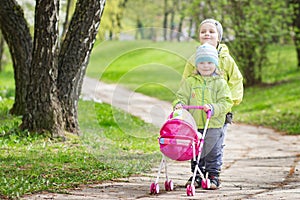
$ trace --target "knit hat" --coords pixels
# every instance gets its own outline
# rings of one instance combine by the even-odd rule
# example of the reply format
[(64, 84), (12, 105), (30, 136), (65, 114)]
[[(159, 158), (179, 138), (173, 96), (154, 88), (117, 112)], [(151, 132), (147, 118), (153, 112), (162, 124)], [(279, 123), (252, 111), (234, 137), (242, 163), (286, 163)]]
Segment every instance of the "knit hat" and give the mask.
[(220, 42), (222, 40), (223, 30), (221, 23), (216, 20), (212, 19), (206, 19), (202, 21), (200, 25), (200, 28), (202, 24), (207, 23), (211, 23), (215, 25), (218, 33), (219, 39)]
[(205, 43), (197, 48), (196, 54), (195, 65), (196, 63), (196, 67), (199, 62), (213, 62), (217, 67), (218, 65), (218, 53), (216, 48), (208, 43)]
[[(208, 43), (205, 43), (197, 48), (195, 62), (196, 67), (200, 74), (204, 76), (208, 76), (212, 74), (216, 69), (216, 68), (218, 65), (218, 53), (216, 48)], [(199, 69), (197, 64), (201, 62), (211, 62), (215, 64), (215, 66), (208, 68), (209, 67), (201, 68)]]

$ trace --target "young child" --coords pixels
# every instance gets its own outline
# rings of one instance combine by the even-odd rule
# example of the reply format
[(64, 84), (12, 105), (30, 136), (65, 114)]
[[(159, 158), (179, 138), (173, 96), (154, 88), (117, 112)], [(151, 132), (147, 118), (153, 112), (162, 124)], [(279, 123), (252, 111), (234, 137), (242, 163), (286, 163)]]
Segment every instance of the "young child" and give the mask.
[[(222, 146), (223, 142), (222, 138), (224, 134), (223, 126), (225, 121), (224, 115), (231, 109), (233, 104), (230, 90), (225, 80), (221, 77), (217, 68), (218, 64), (218, 53), (215, 47), (207, 43), (199, 46), (196, 52), (195, 64), (196, 68), (195, 73), (191, 75), (181, 83), (181, 86), (176, 94), (177, 98), (173, 103), (175, 109), (181, 109), (183, 105), (204, 105), (204, 110), (189, 110), (196, 122), (199, 132), (203, 132), (205, 124), (206, 116), (205, 112), (211, 110), (212, 115), (204, 142), (203, 150), (201, 156), (199, 166), (200, 170), (205, 174), (208, 173), (208, 177), (211, 182), (211, 189), (216, 189), (220, 186), (219, 179), (219, 175), (222, 163)], [(195, 187), (201, 186), (201, 179), (198, 174), (195, 180)]]

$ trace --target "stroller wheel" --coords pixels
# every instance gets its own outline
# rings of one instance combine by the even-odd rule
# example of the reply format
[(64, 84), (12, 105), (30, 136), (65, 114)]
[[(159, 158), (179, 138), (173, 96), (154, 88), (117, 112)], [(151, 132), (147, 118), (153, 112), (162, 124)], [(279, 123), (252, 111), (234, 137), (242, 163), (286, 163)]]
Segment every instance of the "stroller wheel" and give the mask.
[(167, 181), (166, 179), (165, 184), (165, 190), (168, 191), (173, 191), (174, 189), (174, 185), (172, 180)]
[(195, 194), (195, 186), (193, 185), (187, 185), (186, 192), (188, 197), (189, 196), (194, 196)]
[(169, 191), (169, 185), (167, 179), (165, 182), (165, 190), (168, 191)]
[(206, 178), (208, 179), (203, 179), (201, 183), (202, 188), (205, 189), (209, 189), (211, 184), (210, 181), (210, 179)]
[(159, 192), (159, 187), (158, 183), (152, 183), (150, 187), (150, 193), (153, 194), (158, 194)]

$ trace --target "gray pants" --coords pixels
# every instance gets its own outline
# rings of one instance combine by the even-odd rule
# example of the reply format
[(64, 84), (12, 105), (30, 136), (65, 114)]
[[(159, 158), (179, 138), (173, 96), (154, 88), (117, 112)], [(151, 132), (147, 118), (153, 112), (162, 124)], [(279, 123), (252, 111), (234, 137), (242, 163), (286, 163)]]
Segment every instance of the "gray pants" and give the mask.
[[(220, 171), (223, 163), (223, 148), (224, 136), (225, 136), (223, 127), (221, 128), (212, 128), (208, 129), (206, 135), (204, 139), (204, 145), (199, 164), (200, 169), (204, 174), (208, 172), (210, 176), (219, 176)], [(197, 163), (195, 163), (197, 162), (192, 160), (191, 163), (191, 169), (193, 173), (195, 168), (195, 167)], [(203, 132), (203, 130), (198, 130), (199, 132)]]

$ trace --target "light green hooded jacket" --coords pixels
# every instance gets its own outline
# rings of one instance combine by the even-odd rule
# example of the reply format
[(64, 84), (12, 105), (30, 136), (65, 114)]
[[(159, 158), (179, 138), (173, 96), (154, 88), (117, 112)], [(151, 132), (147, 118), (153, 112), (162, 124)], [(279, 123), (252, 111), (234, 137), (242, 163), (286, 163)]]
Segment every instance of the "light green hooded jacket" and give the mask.
[[(181, 86), (176, 94), (177, 98), (173, 103), (173, 107), (174, 106), (179, 103), (186, 105), (201, 105), (210, 104), (213, 108), (212, 116), (209, 124), (209, 128), (219, 128), (223, 127), (225, 120), (225, 116), (227, 112), (229, 112), (233, 104), (231, 97), (231, 93), (229, 88), (226, 82), (222, 77), (218, 76), (205, 76), (205, 77), (198, 75), (191, 75), (181, 83)], [(206, 119), (206, 113), (201, 110), (189, 110), (193, 117), (199, 129), (203, 129), (205, 125)]]
[[(228, 47), (224, 44), (219, 44), (218, 50), (219, 54), (219, 70), (221, 71), (222, 75), (222, 76), (226, 81), (230, 89), (232, 98), (234, 105), (238, 105), (242, 100), (243, 96), (243, 77), (234, 60), (229, 53), (229, 51)], [(195, 74), (195, 70), (196, 70), (194, 63), (195, 59), (195, 55), (193, 55), (186, 65), (183, 74), (183, 80), (190, 76), (191, 75)]]

